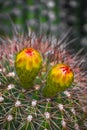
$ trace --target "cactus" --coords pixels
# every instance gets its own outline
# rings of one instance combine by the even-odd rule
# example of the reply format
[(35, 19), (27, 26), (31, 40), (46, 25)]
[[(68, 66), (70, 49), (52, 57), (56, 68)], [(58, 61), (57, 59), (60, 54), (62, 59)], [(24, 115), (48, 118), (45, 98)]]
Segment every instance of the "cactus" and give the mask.
[[(87, 79), (87, 74), (86, 76), (87, 71), (83, 69), (85, 60), (85, 56), (81, 56), (81, 50), (76, 54), (72, 53), (72, 51), (67, 49), (69, 44), (66, 43), (61, 40), (58, 41), (51, 37), (51, 40), (45, 37), (36, 37), (36, 35), (31, 33), (28, 37), (18, 35), (15, 38), (11, 39), (7, 38), (1, 42), (5, 41), (0, 46), (0, 129), (3, 130), (3, 129), (8, 130), (42, 130), (86, 130), (87, 128), (87, 122), (86, 115), (87, 117), (86, 105), (83, 101), (83, 95), (87, 94), (86, 93)], [(26, 47), (27, 48), (34, 48), (31, 50), (35, 52), (36, 57), (39, 51), (43, 58), (43, 63), (40, 54), (39, 56), (39, 60), (38, 64), (32, 64), (34, 65), (29, 67), (32, 71), (32, 73), (29, 72), (29, 76), (28, 77), (24, 74), (25, 72), (23, 72), (24, 76), (23, 82), (24, 83), (26, 79), (32, 86), (27, 89), (26, 90), (23, 83), (23, 87), (22, 89), (21, 84), (22, 80), (20, 80), (22, 74), (20, 74), (20, 70), (22, 65), (26, 68), (27, 64), (26, 60), (27, 62), (25, 51), (28, 49), (22, 49)], [(59, 69), (57, 73), (58, 74), (60, 75), (58, 80), (60, 88), (62, 87), (62, 89), (57, 89), (57, 95), (53, 94), (53, 96), (48, 98), (43, 95), (43, 89), (53, 82), (53, 77), (50, 77), (53, 71), (53, 69), (56, 69), (56, 65)], [(69, 70), (69, 74), (66, 70), (65, 78), (67, 79), (63, 82), (62, 79), (62, 75), (61, 71), (66, 69), (66, 65), (67, 66)], [(25, 58), (24, 62), (22, 61), (19, 65), (18, 60), (22, 58)], [(35, 73), (36, 71), (32, 68), (36, 65), (37, 67), (38, 73)], [(35, 74), (33, 80), (30, 80), (32, 75), (33, 75), (33, 71)], [(64, 69), (60, 70), (60, 66), (64, 66)], [(21, 57), (20, 55), (21, 53), (25, 54)], [(35, 57), (32, 56), (32, 59), (35, 60)], [(56, 83), (56, 80), (54, 76), (54, 80)], [(74, 80), (73, 77), (73, 72), (74, 74)], [(50, 86), (50, 90), (51, 88), (53, 86)], [(66, 85), (64, 85), (64, 82), (65, 82)], [(15, 71), (15, 67), (16, 65), (16, 69)], [(86, 100), (85, 96), (84, 100)], [(69, 76), (69, 78), (66, 77)], [(41, 66), (42, 63), (42, 68)], [(26, 71), (27, 74), (27, 69)], [(55, 88), (54, 84), (53, 85)]]

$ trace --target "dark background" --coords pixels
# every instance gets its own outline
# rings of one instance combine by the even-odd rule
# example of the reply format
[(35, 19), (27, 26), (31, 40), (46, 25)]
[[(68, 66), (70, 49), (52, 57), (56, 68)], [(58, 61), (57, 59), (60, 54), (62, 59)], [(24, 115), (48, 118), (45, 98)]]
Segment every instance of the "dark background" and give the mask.
[(12, 24), (16, 25), (17, 29), (21, 32), (27, 33), (29, 28), (37, 33), (43, 33), (48, 34), (50, 33), (56, 36), (60, 33), (62, 33), (66, 32), (71, 28), (72, 31), (71, 31), (73, 35), (72, 38), (74, 37), (76, 38), (77, 36), (78, 40), (74, 43), (76, 46), (76, 48), (83, 47), (87, 48), (87, 0), (0, 0), (0, 37), (4, 35), (10, 36), (11, 37), (14, 30)]

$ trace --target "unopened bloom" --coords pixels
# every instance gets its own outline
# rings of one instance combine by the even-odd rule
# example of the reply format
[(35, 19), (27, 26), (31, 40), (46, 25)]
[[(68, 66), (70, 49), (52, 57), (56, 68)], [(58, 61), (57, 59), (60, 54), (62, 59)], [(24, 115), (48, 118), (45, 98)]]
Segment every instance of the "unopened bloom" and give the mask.
[(42, 58), (39, 52), (36, 50), (32, 48), (27, 48), (23, 50), (18, 53), (15, 60), (15, 67), (20, 80), (20, 83), (22, 87), (27, 89), (31, 87), (32, 87), (33, 82), (39, 71), (42, 65)]
[(43, 92), (44, 96), (49, 97), (53, 97), (54, 96), (59, 92), (61, 92), (65, 90), (69, 87), (70, 87), (73, 81), (74, 77), (74, 76), (73, 72), (69, 66), (65, 64), (60, 63), (56, 65), (52, 67), (52, 68), (49, 72), (47, 78), (47, 83), (43, 90)]

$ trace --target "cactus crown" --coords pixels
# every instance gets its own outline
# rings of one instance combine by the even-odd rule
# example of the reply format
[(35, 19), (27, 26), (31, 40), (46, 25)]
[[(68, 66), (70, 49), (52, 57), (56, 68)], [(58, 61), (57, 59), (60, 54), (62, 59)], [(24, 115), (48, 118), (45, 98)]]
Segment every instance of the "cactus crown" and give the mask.
[[(63, 130), (61, 129), (68, 130), (80, 130), (78, 129), (84, 130), (87, 128), (85, 124), (87, 124), (86, 116), (87, 112), (83, 102), (80, 100), (83, 93), (85, 94), (85, 89), (87, 85), (87, 79), (86, 72), (81, 69), (82, 64), (83, 66), (83, 57), (79, 58), (78, 53), (74, 56), (74, 54), (71, 55), (67, 48), (65, 43), (59, 44), (62, 42), (56, 40), (56, 45), (54, 42), (47, 39), (41, 38), (32, 37), (32, 34), (28, 39), (22, 36), (20, 37), (17, 36), (17, 41), (13, 39), (4, 41), (9, 43), (5, 45), (0, 45), (0, 57), (1, 61), (0, 70), (0, 128), (8, 130), (35, 130), (37, 127), (37, 130)], [(16, 57), (14, 62), (14, 54), (17, 53)], [(17, 78), (14, 67), (18, 75)], [(13, 65), (15, 61), (15, 66)], [(20, 45), (19, 43), (20, 40)]]

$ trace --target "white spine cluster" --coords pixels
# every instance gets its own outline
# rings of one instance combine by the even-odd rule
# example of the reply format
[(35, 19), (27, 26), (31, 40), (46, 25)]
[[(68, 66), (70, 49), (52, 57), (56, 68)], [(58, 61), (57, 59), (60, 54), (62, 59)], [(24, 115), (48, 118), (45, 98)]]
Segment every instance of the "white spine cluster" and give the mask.
[(66, 123), (63, 119), (61, 122), (62, 127), (65, 128), (66, 128)]
[(15, 103), (15, 107), (19, 107), (21, 104), (21, 103), (18, 99)]
[(7, 90), (10, 90), (14, 88), (16, 86), (14, 84), (10, 84), (7, 86)]
[(32, 115), (28, 115), (27, 120), (29, 122), (31, 122), (33, 118), (33, 116)]
[(6, 72), (6, 69), (4, 68), (1, 70), (4, 72)]
[(87, 113), (87, 106), (83, 106), (85, 107), (82, 107), (83, 112)]
[(0, 68), (0, 72), (5, 72), (7, 70), (4, 68)]
[(35, 107), (37, 104), (37, 100), (32, 100), (32, 104), (31, 102), (32, 107)]
[(0, 81), (0, 86), (2, 84)]
[(7, 117), (7, 121), (9, 121), (9, 122), (13, 120), (13, 116), (12, 115), (8, 115)]
[(72, 107), (71, 111), (75, 116), (76, 114), (74, 107), (73, 109)]
[(40, 89), (40, 85), (36, 85), (34, 86), (35, 90), (39, 90)]
[(48, 103), (49, 102), (52, 100), (49, 98), (46, 99)]
[(0, 96), (0, 102), (3, 102), (4, 101), (4, 97)]
[(64, 93), (69, 99), (71, 96), (71, 95), (68, 91), (64, 91)]
[(0, 72), (2, 72), (2, 69), (0, 67)]
[(27, 91), (24, 89), (22, 89), (23, 94), (25, 92)]
[(79, 127), (79, 126), (76, 122), (74, 128), (75, 126), (75, 130), (80, 130)]
[(49, 112), (45, 112), (44, 114), (47, 120), (48, 119), (50, 118), (50, 113)]
[(59, 104), (58, 107), (60, 111), (63, 111), (64, 109), (62, 104)]
[(15, 77), (15, 73), (13, 72), (9, 72), (7, 75), (7, 77)]

